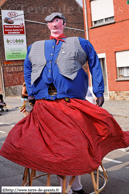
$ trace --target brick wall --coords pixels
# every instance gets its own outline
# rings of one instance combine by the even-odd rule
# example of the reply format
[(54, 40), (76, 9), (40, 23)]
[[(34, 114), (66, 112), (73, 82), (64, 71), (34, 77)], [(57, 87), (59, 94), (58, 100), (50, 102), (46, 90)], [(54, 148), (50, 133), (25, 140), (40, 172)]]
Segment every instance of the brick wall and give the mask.
[(0, 69), (0, 94), (3, 93), (3, 86), (1, 85), (3, 85), (2, 81), (2, 77), (1, 66)]
[(98, 27), (92, 28), (91, 14), (90, 1), (87, 1), (88, 20), (89, 30), (89, 39), (90, 41), (93, 45), (98, 54), (102, 53), (106, 53), (107, 74), (108, 78), (108, 85), (110, 93), (111, 95), (111, 91), (117, 92), (124, 91), (129, 91), (129, 81), (116, 81), (117, 77), (116, 61), (115, 52), (119, 51), (128, 50), (129, 50), (129, 5), (127, 5), (126, 0), (114, 0), (114, 13), (115, 23)]
[[(61, 12), (65, 15), (67, 22), (67, 27), (70, 27), (80, 29), (84, 29), (83, 15), (83, 11), (81, 7), (73, 0), (56, 0), (52, 1), (44, 0), (23, 0), (17, 1), (19, 0), (10, 0), (2, 6), (2, 9), (13, 10), (24, 10), (26, 20), (30, 20), (35, 21), (47, 23), (45, 21), (45, 17), (53, 12)], [(24, 69), (20, 70), (23, 65), (23, 61), (5, 61), (4, 54), (4, 50), (3, 39), (0, 39), (0, 48), (2, 53), (3, 61), (1, 65), (3, 65), (4, 75), (4, 80), (6, 89), (8, 90), (9, 87), (16, 87), (23, 84), (24, 79), (23, 74), (23, 70)], [(43, 39), (49, 39), (50, 33), (46, 25), (44, 25), (33, 23), (26, 21), (25, 24), (26, 28), (27, 46), (28, 46), (34, 42)], [(84, 32), (80, 31), (70, 30), (66, 29), (65, 28), (64, 33), (67, 37), (76, 36), (83, 37), (84, 39), (85, 35)], [(2, 28), (1, 19), (0, 22), (0, 37), (2, 37)], [(39, 9), (35, 10), (34, 9), (38, 7), (38, 8)], [(6, 90), (6, 94), (8, 94), (9, 95), (7, 91)]]

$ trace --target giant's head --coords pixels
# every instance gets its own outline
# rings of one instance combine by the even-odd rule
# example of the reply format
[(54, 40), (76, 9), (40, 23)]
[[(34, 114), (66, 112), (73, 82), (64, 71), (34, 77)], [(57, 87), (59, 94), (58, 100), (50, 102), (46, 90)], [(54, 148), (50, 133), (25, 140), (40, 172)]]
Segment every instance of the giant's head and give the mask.
[(45, 18), (45, 21), (47, 21), (47, 25), (51, 32), (51, 35), (55, 37), (56, 37), (63, 33), (63, 31), (66, 25), (66, 19), (62, 13), (54, 12), (56, 13), (53, 13)]

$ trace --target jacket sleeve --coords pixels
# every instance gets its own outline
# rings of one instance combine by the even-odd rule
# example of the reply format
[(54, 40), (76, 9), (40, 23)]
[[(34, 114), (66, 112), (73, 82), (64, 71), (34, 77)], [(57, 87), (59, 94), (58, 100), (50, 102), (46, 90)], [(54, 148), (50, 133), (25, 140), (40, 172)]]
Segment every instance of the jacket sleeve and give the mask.
[(87, 40), (82, 38), (79, 38), (80, 43), (83, 49), (86, 53), (89, 66), (90, 71), (92, 76), (92, 80), (93, 92), (94, 93), (96, 97), (100, 97), (103, 96), (104, 90), (104, 83), (102, 71), (100, 62), (96, 52), (94, 49), (93, 45)]
[(31, 78), (32, 66), (30, 61), (28, 57), (31, 47), (31, 44), (28, 48), (26, 58), (24, 62), (24, 77), (25, 81), (28, 94), (28, 96), (33, 96), (34, 95), (33, 92), (33, 85), (31, 85)]

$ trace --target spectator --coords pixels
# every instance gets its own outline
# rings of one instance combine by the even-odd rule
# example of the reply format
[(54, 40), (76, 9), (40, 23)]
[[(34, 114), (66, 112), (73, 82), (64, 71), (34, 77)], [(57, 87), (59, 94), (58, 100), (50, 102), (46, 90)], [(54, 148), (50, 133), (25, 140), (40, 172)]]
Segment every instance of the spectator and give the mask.
[[(28, 95), (26, 87), (26, 83), (24, 81), (22, 88), (21, 100), (23, 104), (24, 107), (25, 105), (28, 100)], [(28, 112), (26, 111), (24, 113), (26, 117), (28, 114)]]

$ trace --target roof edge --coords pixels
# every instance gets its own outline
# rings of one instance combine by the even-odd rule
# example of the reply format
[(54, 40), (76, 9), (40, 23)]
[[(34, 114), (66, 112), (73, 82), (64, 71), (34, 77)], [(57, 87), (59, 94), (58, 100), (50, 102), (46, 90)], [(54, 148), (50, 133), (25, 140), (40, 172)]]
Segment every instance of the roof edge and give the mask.
[(75, 0), (74, 0), (78, 6), (82, 9), (84, 8)]
[(3, 2), (0, 2), (0, 7), (2, 10), (2, 6), (4, 6), (4, 5), (8, 0), (3, 0)]

